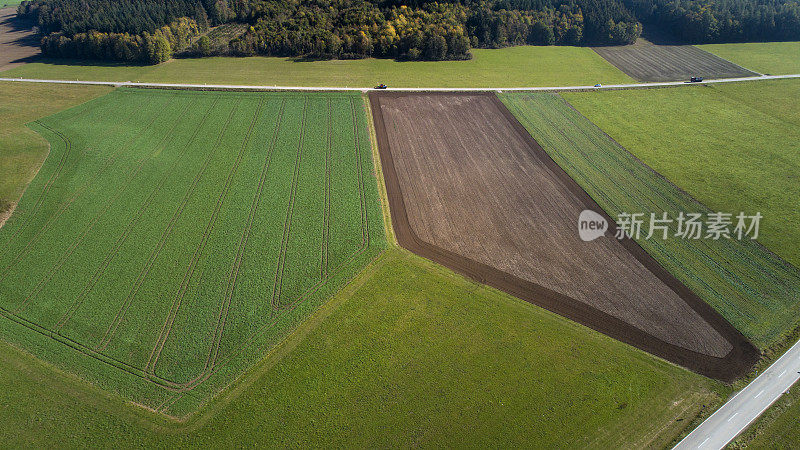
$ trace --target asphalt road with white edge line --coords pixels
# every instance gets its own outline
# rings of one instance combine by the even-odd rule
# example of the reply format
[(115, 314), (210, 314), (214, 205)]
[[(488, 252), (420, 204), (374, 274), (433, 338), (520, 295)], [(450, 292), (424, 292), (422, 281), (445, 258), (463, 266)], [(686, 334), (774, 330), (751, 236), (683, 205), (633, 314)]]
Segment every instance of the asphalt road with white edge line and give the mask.
[[(691, 83), (687, 81), (680, 81), (603, 85), (598, 87), (590, 85), (586, 86), (521, 87), (501, 88), (394, 88), (390, 87), (384, 90), (391, 91), (439, 92), (490, 92), (513, 91), (559, 91), (592, 90), (625, 89), (670, 86), (685, 86), (701, 84), (708, 84), (795, 78), (800, 78), (800, 74), (791, 74), (787, 75), (765, 75), (749, 77), (716, 79), (711, 79), (698, 83)], [(1, 81), (65, 84), (70, 84), (120, 86), (167, 88), (213, 89), (283, 91), (364, 91), (377, 90), (374, 88), (326, 87), (291, 86), (245, 85), (203, 84), (157, 83), (122, 81), (113, 82), (105, 81), (59, 80), (20, 78), (0, 78)]]
[(800, 343), (799, 341), (758, 377), (738, 393), (675, 446), (673, 450), (695, 449), (714, 450), (722, 449), (753, 422), (800, 378)]

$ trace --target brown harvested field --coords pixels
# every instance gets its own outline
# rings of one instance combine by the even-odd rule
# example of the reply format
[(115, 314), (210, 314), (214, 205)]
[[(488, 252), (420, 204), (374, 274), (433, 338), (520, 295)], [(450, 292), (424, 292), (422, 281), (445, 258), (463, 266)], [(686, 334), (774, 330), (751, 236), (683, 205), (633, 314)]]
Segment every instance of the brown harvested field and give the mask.
[(555, 164), (493, 94), (454, 94), (370, 93), (370, 97), (394, 227), (400, 245), (462, 273), (676, 363), (712, 377), (729, 380), (744, 374), (757, 358), (757, 351), (738, 331), (649, 257), (634, 241), (603, 238), (584, 243), (576, 232), (579, 212), (592, 208), (614, 223), (584, 191)]
[(38, 39), (33, 34), (28, 26), (20, 22), (16, 17), (16, 7), (0, 8), (0, 71), (6, 70), (15, 67), (28, 61), (37, 56), (40, 52)]
[(646, 82), (687, 80), (693, 76), (699, 76), (707, 78), (724, 78), (753, 76), (757, 74), (710, 53), (690, 45), (657, 45), (640, 38), (635, 44), (624, 46), (614, 46), (594, 47), (595, 52), (622, 71), (633, 78)]

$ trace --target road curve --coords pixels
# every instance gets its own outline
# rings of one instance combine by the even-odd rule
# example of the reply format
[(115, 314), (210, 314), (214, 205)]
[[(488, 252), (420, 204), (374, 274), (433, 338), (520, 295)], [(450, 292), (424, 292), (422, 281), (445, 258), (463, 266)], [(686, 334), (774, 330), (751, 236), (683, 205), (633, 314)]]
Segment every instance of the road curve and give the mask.
[[(388, 88), (387, 91), (444, 92), (491, 92), (514, 91), (560, 91), (628, 89), (671, 86), (687, 86), (701, 84), (708, 84), (795, 78), (800, 78), (800, 74), (790, 74), (788, 75), (765, 75), (749, 77), (717, 79), (706, 80), (700, 83), (691, 83), (683, 81), (640, 83), (592, 86), (515, 87), (507, 88), (427, 88), (423, 87), (415, 88)], [(160, 88), (239, 90), (290, 91), (366, 91), (377, 90), (374, 88), (326, 87), (249, 85), (201, 84), (157, 83), (122, 81), (100, 81), (60, 80), (21, 78), (0, 78), (1, 81), (65, 84), (102, 85), (118, 87), (122, 86)]]
[(675, 446), (673, 450), (696, 449), (709, 450), (722, 449), (731, 441), (743, 431), (796, 382), (800, 379), (800, 342), (797, 342), (783, 355), (759, 376), (726, 403)]

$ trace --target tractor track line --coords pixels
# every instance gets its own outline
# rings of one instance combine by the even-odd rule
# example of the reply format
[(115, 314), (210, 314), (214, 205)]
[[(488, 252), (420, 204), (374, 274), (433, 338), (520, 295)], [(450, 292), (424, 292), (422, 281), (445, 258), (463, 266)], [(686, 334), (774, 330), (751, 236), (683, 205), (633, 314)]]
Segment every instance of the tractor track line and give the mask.
[[(354, 145), (357, 161), (357, 182), (361, 211), (361, 225), (362, 237), (361, 246), (340, 264), (330, 273), (337, 274), (349, 263), (362, 254), (369, 246), (368, 216), (366, 209), (365, 187), (363, 180), (363, 164), (361, 160), (360, 135), (357, 125), (355, 105), (351, 98), (351, 113), (353, 122), (354, 140)], [(255, 332), (218, 365), (216, 355), (208, 368), (194, 379), (187, 383), (188, 390), (208, 379), (230, 360), (234, 358), (250, 345), (256, 337), (272, 327), (279, 321), (281, 317), (275, 317), (272, 322), (264, 325)], [(286, 313), (292, 311), (306, 298), (325, 286), (331, 278), (329, 277), (311, 287), (286, 307), (277, 309)]]
[[(53, 133), (61, 139), (65, 144), (65, 149), (56, 171), (52, 174), (50, 178), (46, 183), (31, 211), (25, 211), (21, 218), (27, 217), (28, 221), (23, 221), (20, 225), (15, 227), (6, 244), (10, 249), (10, 244), (16, 239), (21, 232), (29, 226), (30, 221), (35, 215), (41, 207), (45, 200), (50, 187), (60, 178), (65, 162), (72, 151), (72, 141), (64, 134), (52, 128), (39, 120), (36, 120), (35, 123)], [(126, 119), (116, 126), (104, 133), (103, 138), (107, 137), (115, 130), (128, 121), (137, 112), (143, 107), (140, 104), (137, 108), (133, 108), (131, 113)], [(74, 120), (89, 111), (88, 107), (69, 120)], [(91, 183), (95, 180), (93, 178), (86, 183)]]
[(285, 220), (280, 252), (278, 261), (270, 304), (274, 311), (278, 309), (282, 288), (284, 270), (292, 219), (295, 201), (299, 183), (300, 168), (302, 159), (302, 153), (304, 141), (306, 121), (306, 115), (308, 100), (306, 97), (303, 105), (300, 132), (295, 164), (290, 192), (290, 196), (287, 214)]
[[(229, 172), (222, 191), (219, 195), (217, 202), (202, 236), (201, 241), (194, 253), (187, 270), (173, 300), (170, 310), (157, 341), (151, 352), (144, 372), (153, 373), (168, 338), (184, 297), (194, 276), (198, 262), (204, 252), (210, 236), (213, 232), (221, 209), (226, 200), (232, 183), (238, 172), (240, 164), (249, 145), (255, 125), (260, 117), (264, 102), (264, 97), (261, 97), (246, 135), (243, 140), (237, 157)], [(202, 272), (199, 277), (202, 281)]]
[[(66, 160), (71, 152), (72, 143), (66, 135), (52, 128), (39, 120), (32, 122), (50, 131), (62, 140), (65, 145), (65, 149), (56, 169), (45, 184), (36, 201), (33, 208), (30, 212), (23, 215), (23, 217), (33, 217), (40, 207), (51, 185), (60, 177), (60, 173)], [(15, 228), (8, 241), (7, 244), (11, 243), (25, 226), (26, 228), (28, 223), (24, 222), (21, 226)], [(85, 108), (69, 120), (74, 120), (88, 112), (90, 108)]]
[[(169, 391), (179, 393), (173, 399), (169, 399), (160, 405), (164, 411), (183, 397), (185, 393), (190, 391), (215, 374), (229, 362), (240, 355), (245, 349), (250, 348), (256, 338), (277, 324), (279, 317), (261, 326), (219, 363), (214, 363), (206, 374), (189, 383), (179, 383), (153, 375), (146, 374), (143, 370), (116, 358), (108, 356), (69, 338), (55, 333), (33, 322), (15, 315), (0, 306), (0, 314), (21, 325), (37, 333), (62, 343), (85, 355), (149, 382)], [(293, 310), (307, 298), (317, 292), (330, 281), (332, 276), (338, 274), (368, 248), (369, 241), (369, 230), (363, 227), (367, 224), (364, 209), (366, 202), (363, 181), (363, 167), (359, 172), (359, 179), (360, 201), (362, 208), (362, 245), (345, 260), (329, 272), (329, 278), (311, 287), (293, 302), (281, 311), (288, 312)], [(356, 150), (359, 157), (358, 139), (356, 135)], [(360, 159), (357, 165), (362, 166)]]
[(360, 131), (358, 127), (355, 102), (351, 98), (350, 102), (351, 104), (352, 120), (354, 135), (358, 177), (358, 184), (360, 195), (362, 222), (362, 242), (367, 246), (369, 242), (368, 227), (368, 219), (366, 207), (366, 201), (363, 168), (363, 164), (361, 156), (361, 150)]
[(207, 356), (203, 371), (192, 382), (202, 377), (209, 369), (214, 367), (218, 356), (222, 337), (225, 327), (240, 268), (244, 257), (244, 253), (249, 240), (256, 213), (259, 207), (267, 175), (271, 166), (272, 156), (277, 145), (279, 135), (285, 110), (286, 99), (283, 99), (279, 112), (274, 133), (265, 159), (256, 193), (253, 199), (246, 227), (241, 236), (236, 258), (231, 268), (226, 289), (226, 295), (217, 318), (217, 324), (213, 333), (212, 345)]
[[(354, 138), (354, 144), (357, 160), (357, 169), (358, 173), (357, 180), (361, 210), (362, 239), (360, 247), (331, 271), (329, 275), (336, 275), (351, 262), (366, 251), (370, 243), (367, 212), (366, 207), (365, 187), (363, 183), (363, 165), (361, 161), (361, 156), (360, 140), (356, 120), (355, 106), (351, 99), (351, 110), (353, 122)], [(218, 367), (222, 367), (241, 353), (244, 349), (248, 348), (257, 337), (271, 328), (279, 321), (281, 317), (275, 317), (271, 322), (262, 326), (220, 363), (213, 363), (208, 373), (199, 377), (191, 382), (198, 384), (207, 379), (219, 370)], [(291, 303), (280, 310), (286, 313), (293, 311), (306, 298), (315, 293), (327, 284), (332, 277), (328, 277), (310, 288)]]
[(124, 317), (138, 291), (144, 283), (149, 274), (152, 267), (170, 235), (175, 223), (179, 220), (195, 189), (206, 169), (210, 161), (213, 157), (220, 142), (238, 108), (239, 100), (233, 107), (218, 137), (206, 158), (203, 165), (184, 196), (181, 203), (163, 232), (159, 242), (153, 250), (148, 260), (139, 275), (135, 283), (114, 319), (107, 329), (104, 337), (96, 348), (99, 351), (105, 351), (108, 345), (115, 335), (119, 325)]
[[(116, 162), (116, 158), (124, 148), (128, 148), (139, 136), (133, 136), (130, 141), (118, 148), (106, 161), (98, 173), (84, 183), (74, 194), (67, 203), (62, 205), (58, 210), (55, 215), (48, 219), (44, 226), (36, 231), (36, 233), (28, 240), (26, 245), (22, 250), (0, 273), (0, 281), (2, 281), (8, 273), (28, 252), (31, 248), (60, 216), (75, 202), (104, 172)], [(149, 126), (155, 120), (155, 116), (148, 125)]]
[[(143, 204), (134, 216), (128, 223), (123, 233), (117, 240), (114, 245), (109, 251), (101, 264), (93, 275), (89, 282), (57, 324), (54, 330), (59, 333), (65, 325), (74, 315), (83, 303), (86, 297), (93, 289), (97, 282), (101, 279), (110, 263), (114, 259), (143, 214), (148, 209), (151, 202), (159, 192), (165, 182), (169, 177), (174, 167), (180, 162), (180, 158), (177, 158), (165, 173), (157, 187), (151, 192)], [(197, 135), (202, 128), (211, 112), (219, 101), (219, 97), (217, 97), (207, 111), (192, 135), (184, 146), (182, 152), (186, 151)]]
[[(101, 212), (97, 214), (90, 224), (62, 255), (57, 263), (53, 265), (47, 275), (40, 280), (33, 292), (28, 295), (23, 302), (13, 313), (18, 314), (27, 306), (31, 299), (37, 297), (39, 293), (72, 254), (76, 248), (80, 245), (88, 234), (124, 192), (149, 160), (151, 159), (147, 157), (140, 161), (139, 165), (130, 173), (123, 185), (118, 192), (105, 206)], [(180, 120), (181, 115), (174, 123), (157, 147), (161, 146)], [(131, 144), (137, 141), (133, 140)]]
[(332, 115), (331, 100), (327, 99), (327, 127), (326, 131), (327, 139), (326, 165), (325, 170), (325, 192), (323, 212), (323, 225), (321, 273), (321, 280), (327, 276), (329, 256), (330, 222), (331, 196), (331, 173), (333, 136), (332, 127)]

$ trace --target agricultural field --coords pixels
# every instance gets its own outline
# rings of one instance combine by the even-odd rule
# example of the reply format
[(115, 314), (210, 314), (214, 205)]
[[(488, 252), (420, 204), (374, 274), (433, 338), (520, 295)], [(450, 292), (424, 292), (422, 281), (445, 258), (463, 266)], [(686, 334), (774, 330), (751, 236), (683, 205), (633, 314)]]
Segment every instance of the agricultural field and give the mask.
[(764, 74), (779, 75), (800, 73), (800, 42), (760, 42), (746, 43), (712, 44), (700, 45), (699, 48), (719, 56), (740, 65)]
[(707, 78), (723, 78), (753, 76), (757, 74), (694, 46), (688, 45), (657, 45), (641, 38), (634, 45), (616, 46), (593, 47), (597, 53), (629, 76), (640, 81), (650, 82), (663, 81), (687, 80), (693, 76), (699, 76)]
[[(765, 216), (758, 241), (796, 267), (800, 267), (800, 211), (790, 199), (800, 197), (800, 186), (797, 182), (800, 159), (800, 111), (796, 106), (796, 100), (800, 95), (800, 81), (790, 79), (708, 86), (686, 89), (564, 94), (567, 100), (631, 153), (702, 203), (715, 210), (759, 211)], [(687, 111), (691, 111), (691, 120), (687, 120)]]
[(209, 408), (181, 423), (167, 421), (0, 343), (0, 404), (17, 406), (0, 409), (0, 438), (6, 445), (43, 447), (308, 446), (392, 447), (413, 443), (419, 446), (528, 446), (533, 440), (543, 446), (594, 448), (666, 447), (705, 406), (712, 409), (726, 394), (718, 384), (527, 303), (474, 282), (402, 250), (391, 249), (385, 253), (313, 315), (230, 390), (218, 396)]
[[(371, 93), (371, 101), (395, 231), (401, 246), (474, 278), (667, 359), (713, 377), (730, 380), (743, 375), (758, 358), (755, 349), (736, 330), (665, 271), (633, 242), (606, 238), (584, 243), (577, 233), (576, 220), (584, 208), (603, 212), (547, 155), (493, 95)], [(557, 125), (551, 125), (546, 131), (548, 135), (561, 133)]]
[(39, 45), (39, 41), (33, 34), (27, 25), (22, 23), (16, 16), (16, 7), (10, 7), (4, 8), (3, 3), (8, 0), (0, 0), (0, 71), (11, 69), (31, 60), (40, 53)]
[[(777, 174), (796, 171), (789, 166), (797, 154), (786, 153), (792, 126), (758, 111), (744, 109), (741, 103), (716, 94), (712, 88), (693, 87), (589, 94), (565, 94), (570, 101), (601, 127), (596, 126), (559, 96), (550, 94), (504, 94), (500, 97), (547, 153), (612, 217), (625, 213), (664, 214), (675, 219), (679, 212), (705, 214), (712, 211), (749, 212), (761, 211), (765, 218), (762, 229), (764, 243), (785, 255), (798, 255), (785, 250), (794, 241), (784, 236), (782, 247), (773, 247), (767, 236), (781, 228), (774, 222), (777, 210), (769, 210), (766, 205), (784, 203), (784, 210), (793, 207), (791, 191), (798, 187)], [(800, 271), (752, 239), (645, 239), (644, 235), (637, 241), (655, 260), (712, 307), (762, 350), (781, 343), (788, 332), (797, 327), (800, 311)], [(730, 201), (738, 194), (748, 192), (761, 202)], [(678, 230), (674, 220), (667, 225), (672, 235)], [(771, 147), (754, 147), (774, 139)], [(696, 102), (686, 102), (693, 95), (699, 96)], [(686, 111), (694, 111), (688, 121)], [(602, 131), (607, 131), (616, 142)]]
[(418, 61), (400, 62), (389, 59), (311, 61), (272, 57), (176, 59), (154, 66), (127, 66), (110, 63), (86, 63), (55, 60), (31, 63), (0, 73), (0, 77), (18, 77), (50, 79), (192, 83), (255, 85), (362, 87), (373, 87), (381, 82), (393, 87), (493, 87), (583, 85), (599, 83), (624, 83), (634, 81), (586, 47), (550, 46), (521, 46), (499, 49), (472, 49), (473, 59), (466, 61)]
[(385, 247), (363, 102), (358, 94), (324, 95), (223, 93), (122, 89), (29, 124), (50, 142), (50, 154), (22, 198), (15, 212), (0, 231), (0, 335), (11, 343), (140, 404), (177, 417), (192, 412), (259, 358)]
[(0, 82), (0, 175), (0, 226), (11, 213), (26, 187), (48, 155), (48, 142), (24, 124), (31, 121), (92, 99), (110, 92), (111, 88), (98, 86), (59, 86), (39, 84), (31, 84), (23, 86), (17, 83)]

